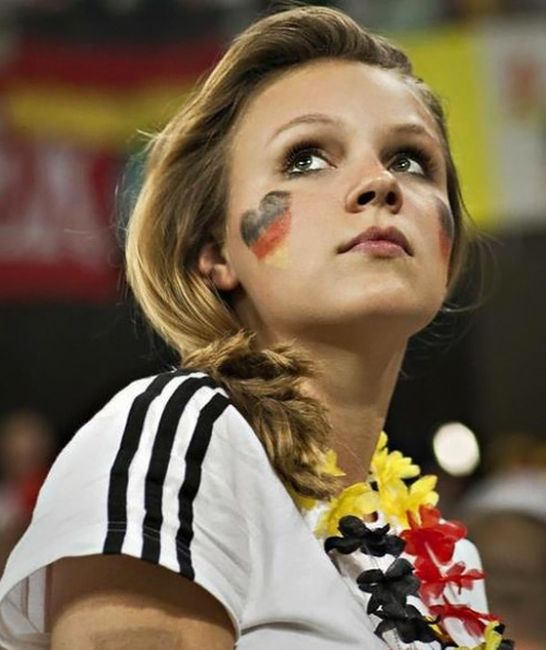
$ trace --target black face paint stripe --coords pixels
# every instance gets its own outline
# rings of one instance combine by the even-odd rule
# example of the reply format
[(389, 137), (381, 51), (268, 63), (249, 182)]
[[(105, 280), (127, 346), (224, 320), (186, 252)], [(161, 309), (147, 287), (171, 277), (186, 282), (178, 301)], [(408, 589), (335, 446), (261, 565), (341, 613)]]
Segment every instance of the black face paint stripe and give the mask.
[(272, 191), (263, 197), (257, 210), (247, 210), (242, 214), (240, 229), (242, 238), (247, 246), (251, 246), (268, 227), (275, 220), (288, 209), (290, 193), (285, 191)]

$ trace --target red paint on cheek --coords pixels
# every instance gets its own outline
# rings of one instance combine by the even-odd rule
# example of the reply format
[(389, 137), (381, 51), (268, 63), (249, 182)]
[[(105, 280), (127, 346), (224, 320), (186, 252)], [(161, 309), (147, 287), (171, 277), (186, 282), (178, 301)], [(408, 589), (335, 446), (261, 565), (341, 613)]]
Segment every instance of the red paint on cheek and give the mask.
[(438, 200), (439, 243), (441, 254), (444, 261), (448, 264), (453, 244), (455, 233), (455, 225), (452, 213), (448, 206), (443, 203), (442, 201)]
[(290, 228), (291, 218), (290, 212), (288, 209), (273, 221), (250, 247), (253, 253), (260, 259), (266, 257), (276, 250), (285, 240)]
[(446, 263), (448, 262), (450, 257), (452, 246), (452, 241), (448, 234), (442, 226), (440, 221), (439, 236), (439, 244), (442, 257)]

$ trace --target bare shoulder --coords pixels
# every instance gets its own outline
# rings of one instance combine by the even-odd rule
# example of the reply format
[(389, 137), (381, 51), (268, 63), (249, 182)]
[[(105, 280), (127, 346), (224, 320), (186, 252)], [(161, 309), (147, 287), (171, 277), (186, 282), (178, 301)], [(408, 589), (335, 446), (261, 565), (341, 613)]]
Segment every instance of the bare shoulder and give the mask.
[(223, 605), (206, 590), (182, 576), (156, 565), (131, 557), (119, 555), (95, 555), (91, 556), (62, 558), (48, 568), (48, 610), (46, 614), (46, 627), (51, 633), (51, 650), (68, 650), (76, 647), (80, 650), (127, 650), (153, 650), (168, 647), (174, 650), (200, 650), (204, 647), (214, 650), (233, 650), (235, 639), (233, 626)]

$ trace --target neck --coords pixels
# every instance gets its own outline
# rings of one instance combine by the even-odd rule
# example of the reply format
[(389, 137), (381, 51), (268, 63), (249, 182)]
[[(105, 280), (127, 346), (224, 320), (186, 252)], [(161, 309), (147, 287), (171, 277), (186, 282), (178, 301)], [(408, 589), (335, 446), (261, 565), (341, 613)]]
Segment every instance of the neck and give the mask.
[(327, 407), (333, 433), (332, 446), (338, 457), (338, 465), (347, 474), (341, 479), (344, 486), (366, 479), (371, 460), (380, 433), (383, 429), (407, 344), (407, 339), (394, 338), (390, 340), (383, 335), (372, 342), (360, 342), (357, 349), (341, 349), (328, 344), (306, 341), (304, 346), (310, 353), (320, 371), (319, 376), (307, 381), (303, 388)]

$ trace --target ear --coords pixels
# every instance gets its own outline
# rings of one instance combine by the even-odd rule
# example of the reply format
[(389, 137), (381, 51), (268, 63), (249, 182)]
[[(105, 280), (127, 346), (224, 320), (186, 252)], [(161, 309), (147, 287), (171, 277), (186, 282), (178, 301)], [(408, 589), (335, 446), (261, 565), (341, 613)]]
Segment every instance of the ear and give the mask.
[(230, 263), (225, 257), (219, 245), (215, 241), (210, 241), (203, 245), (198, 256), (197, 265), (199, 272), (205, 277), (209, 278), (218, 290), (229, 291), (235, 289), (239, 283), (238, 278)]

